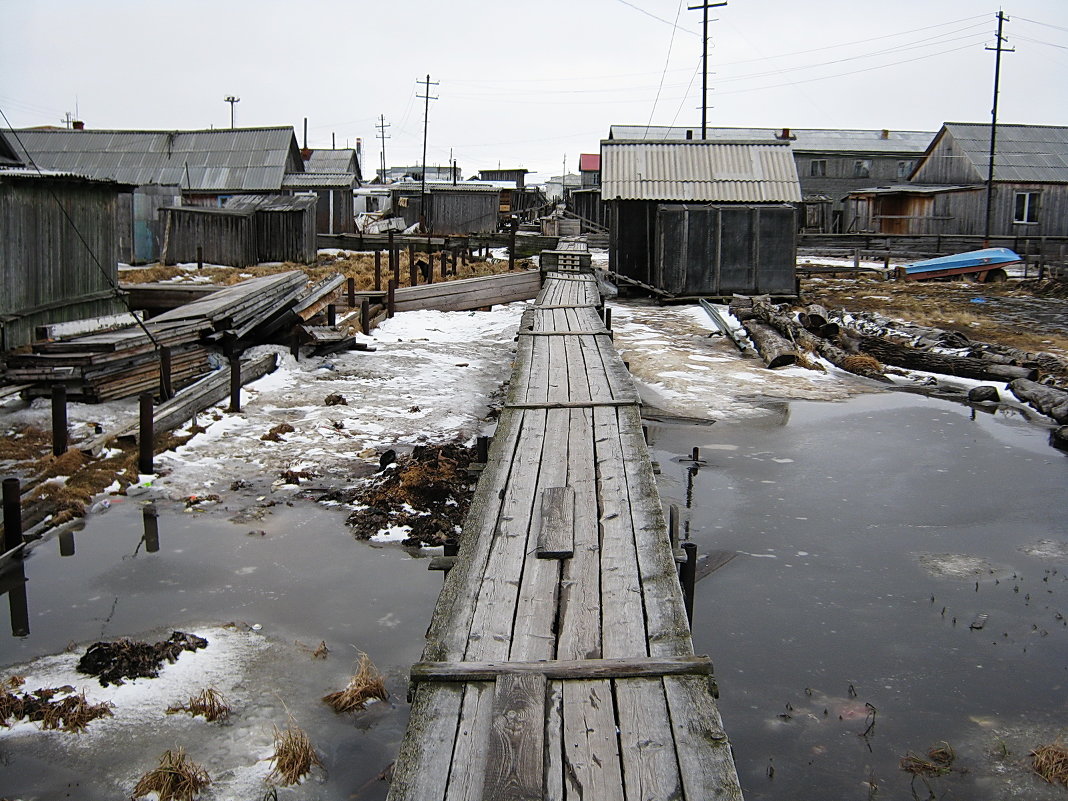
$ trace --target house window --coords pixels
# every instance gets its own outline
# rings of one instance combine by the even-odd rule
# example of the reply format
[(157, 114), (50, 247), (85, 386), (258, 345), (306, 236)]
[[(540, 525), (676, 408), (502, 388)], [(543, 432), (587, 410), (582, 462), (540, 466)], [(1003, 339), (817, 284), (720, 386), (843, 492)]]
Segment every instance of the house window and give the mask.
[(1013, 222), (1019, 224), (1038, 224), (1039, 192), (1015, 192), (1014, 218)]
[(870, 159), (859, 159), (854, 161), (853, 175), (857, 178), (866, 178), (870, 177), (871, 161)]
[(902, 160), (897, 162), (897, 176), (898, 180), (907, 180), (915, 164), (915, 160)]
[(826, 168), (827, 164), (826, 160), (812, 160), (810, 163), (810, 177), (822, 177), (826, 176)]

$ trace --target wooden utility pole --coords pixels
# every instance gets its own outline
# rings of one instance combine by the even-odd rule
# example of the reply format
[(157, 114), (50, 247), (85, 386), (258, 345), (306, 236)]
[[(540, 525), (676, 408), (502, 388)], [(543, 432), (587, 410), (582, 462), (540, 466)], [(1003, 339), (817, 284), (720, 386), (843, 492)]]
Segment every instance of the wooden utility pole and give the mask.
[(382, 183), (386, 183), (387, 164), (386, 159), (386, 147), (385, 140), (392, 137), (385, 134), (385, 129), (392, 126), (384, 122), (384, 114), (380, 116), (380, 123), (375, 126), (379, 132), (378, 137), (381, 141), (381, 179)]
[(997, 123), (997, 115), (1001, 58), (1002, 52), (1014, 52), (1014, 50), (1003, 48), (1003, 43), (1007, 40), (1002, 36), (1004, 22), (1009, 21), (1000, 9), (997, 13), (998, 25), (996, 35), (997, 42), (995, 47), (985, 49), (996, 51), (995, 67), (989, 154), (986, 194), (986, 202), (984, 236), (984, 245), (989, 245), (992, 224)]
[(702, 10), (703, 14), (702, 35), (703, 46), (702, 65), (702, 117), (701, 121), (702, 139), (707, 139), (707, 93), (708, 71), (708, 9), (726, 6), (726, 1), (711, 3), (706, 0), (702, 0), (701, 5), (689, 6), (688, 10)]
[(424, 121), (424, 130), (422, 160), (422, 175), (420, 215), (421, 221), (424, 227), (427, 227), (426, 171), (426, 156), (428, 123), (429, 101), (439, 99), (436, 97), (432, 97), (430, 93), (430, 87), (439, 85), (439, 82), (430, 82), (430, 76), (428, 73), (425, 80), (418, 82), (425, 85), (425, 94), (416, 96), (425, 100)]

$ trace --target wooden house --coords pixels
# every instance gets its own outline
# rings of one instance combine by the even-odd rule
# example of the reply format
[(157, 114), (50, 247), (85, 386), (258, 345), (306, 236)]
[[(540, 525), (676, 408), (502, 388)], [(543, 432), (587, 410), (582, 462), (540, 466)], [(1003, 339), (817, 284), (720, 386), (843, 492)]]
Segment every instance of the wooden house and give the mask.
[(118, 313), (124, 309), (116, 291), (118, 254), (117, 225), (120, 193), (129, 193), (133, 188), (110, 181), (88, 179), (80, 176), (12, 166), (17, 160), (14, 149), (0, 136), (0, 173), (0, 351), (31, 343), (36, 326)]
[(438, 235), (458, 235), (497, 232), (500, 203), (500, 189), (492, 185), (465, 182), (454, 185), (450, 183), (426, 183), (426, 204), (422, 200), (422, 182), (395, 183), (390, 186), (391, 202), (394, 216), (403, 218), (406, 228), (420, 222), (425, 213), (424, 224), (429, 232)]
[[(946, 123), (906, 181), (852, 191), (848, 203), (849, 230), (893, 234), (985, 235), (986, 229), (990, 143), (990, 124)], [(1068, 236), (1068, 127), (1001, 124), (997, 125), (989, 235), (1000, 237), (1031, 238), (1045, 236)]]
[(775, 142), (651, 141), (606, 140), (601, 143), (601, 193), (608, 221), (610, 269), (622, 276), (655, 286), (677, 297), (750, 293), (795, 294), (796, 218), (795, 205), (801, 200), (797, 174), (788, 144)]
[(523, 168), (514, 168), (502, 169), (497, 169), (479, 170), (479, 180), (491, 182), (514, 182), (515, 188), (522, 189), (525, 187), (525, 177), (530, 170)]
[[(904, 181), (914, 168), (934, 136), (933, 132), (901, 131), (886, 129), (819, 129), (715, 127), (706, 129), (706, 139), (712, 141), (780, 142), (789, 144), (795, 163), (802, 196), (798, 221), (801, 230), (815, 232), (842, 232), (848, 227), (844, 218), (845, 198), (854, 190), (870, 186), (879, 181)], [(701, 138), (701, 129), (692, 127), (640, 126), (611, 126), (609, 138), (654, 141), (674, 141)]]

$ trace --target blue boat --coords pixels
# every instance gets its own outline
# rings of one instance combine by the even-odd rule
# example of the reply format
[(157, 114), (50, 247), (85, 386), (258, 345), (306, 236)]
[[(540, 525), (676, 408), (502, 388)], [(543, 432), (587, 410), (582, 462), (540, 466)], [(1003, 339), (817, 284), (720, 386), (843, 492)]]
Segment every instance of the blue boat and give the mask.
[(1022, 263), (1023, 259), (1015, 252), (1007, 248), (986, 248), (917, 262), (904, 266), (904, 276), (906, 280), (922, 280), (964, 275), (974, 275), (975, 280), (982, 282), (997, 281), (1004, 281), (1007, 275), (1003, 268), (1008, 265)]

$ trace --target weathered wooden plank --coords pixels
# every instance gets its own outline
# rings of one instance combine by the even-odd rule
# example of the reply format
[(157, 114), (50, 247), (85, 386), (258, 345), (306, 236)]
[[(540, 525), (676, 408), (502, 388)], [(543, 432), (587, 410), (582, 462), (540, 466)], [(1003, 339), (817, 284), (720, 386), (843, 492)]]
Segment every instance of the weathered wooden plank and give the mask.
[(400, 747), (386, 801), (434, 801), (445, 798), (445, 778), (449, 775), (464, 689), (463, 685), (437, 685), (418, 688), (412, 705), (408, 727)]
[(565, 801), (564, 786), (565, 759), (563, 743), (563, 681), (548, 681), (545, 717), (544, 754), (545, 773), (544, 778), (544, 801)]
[(609, 407), (614, 408), (628, 406), (639, 407), (642, 401), (636, 399), (627, 399), (596, 401), (560, 401), (538, 402), (507, 404), (511, 409), (564, 409)]
[(496, 679), (483, 793), (482, 798), (497, 801), (542, 801), (545, 765), (544, 750), (546, 691), (545, 675), (532, 673), (521, 675), (503, 675)]
[(421, 662), (411, 666), (410, 679), (414, 683), (433, 682), (468, 682), (491, 681), (502, 675), (539, 673), (551, 680), (578, 679), (622, 679), (676, 675), (712, 675), (712, 664), (708, 656), (700, 655), (687, 656), (556, 659), (529, 661), (507, 660), (482, 662), (472, 661), (437, 662)]
[(540, 529), (538, 533), (536, 557), (540, 559), (568, 559), (574, 556), (574, 511), (575, 495), (573, 487), (548, 487), (541, 491), (541, 512)]
[(565, 788), (568, 798), (577, 798), (586, 801), (618, 801), (622, 796), (622, 778), (616, 724), (615, 706), (610, 681), (570, 681), (564, 683), (563, 715), (564, 719), (563, 746), (565, 762)]
[(490, 681), (459, 685), (465, 688), (456, 728), (456, 735), (449, 766), (437, 777), (440, 784), (448, 786), (444, 801), (481, 801), (484, 780), (486, 775), (488, 750), (494, 710), (494, 682)]
[(696, 677), (668, 677), (663, 679), (672, 725), (672, 730), (686, 801), (701, 799), (721, 799), (725, 801), (742, 801), (742, 794), (729, 741), (723, 729), (719, 712), (711, 695), (707, 679)]
[(681, 776), (663, 683), (660, 679), (639, 678), (615, 681), (614, 686), (618, 715), (620, 746), (622, 756), (625, 797), (630, 801), (665, 801), (669, 799), (681, 800), (683, 796)]

